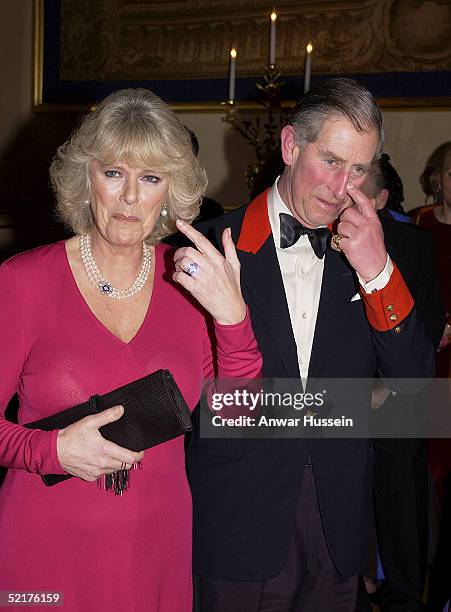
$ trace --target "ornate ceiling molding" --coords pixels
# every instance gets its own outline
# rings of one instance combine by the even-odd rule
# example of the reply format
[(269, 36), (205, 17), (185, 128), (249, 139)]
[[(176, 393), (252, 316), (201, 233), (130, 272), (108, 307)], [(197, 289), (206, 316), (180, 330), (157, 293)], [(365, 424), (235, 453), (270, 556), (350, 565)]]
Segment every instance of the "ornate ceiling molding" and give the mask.
[[(167, 1), (107, 0), (61, 0), (61, 48), (60, 79), (65, 80), (122, 80), (184, 79), (226, 77), (229, 49), (235, 44), (239, 52), (239, 76), (255, 76), (260, 74), (267, 63), (268, 51), (269, 14), (274, 4), (273, 0), (173, 0)], [(432, 71), (451, 69), (451, 2), (447, 0), (282, 0), (277, 2), (277, 65), (285, 75), (302, 73), (306, 43), (311, 39), (314, 44), (314, 72), (329, 74)]]

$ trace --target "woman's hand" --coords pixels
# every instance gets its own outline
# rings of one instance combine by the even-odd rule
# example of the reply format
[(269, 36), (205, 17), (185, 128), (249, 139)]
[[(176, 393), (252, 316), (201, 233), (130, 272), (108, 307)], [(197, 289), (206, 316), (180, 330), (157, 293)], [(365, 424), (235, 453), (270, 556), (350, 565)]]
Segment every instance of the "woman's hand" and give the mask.
[(178, 249), (174, 256), (175, 267), (176, 271), (173, 275), (173, 279), (187, 289), (213, 317), (219, 324), (230, 325), (243, 321), (246, 315), (246, 307), (241, 293), (240, 282), (240, 265), (232, 238), (230, 228), (223, 229), (222, 242), (224, 249), (224, 257), (210, 242), (207, 238), (184, 221), (177, 220), (177, 228), (192, 241), (196, 248), (186, 247)]
[(112, 473), (121, 469), (130, 469), (133, 464), (138, 462), (143, 458), (144, 453), (131, 451), (103, 438), (98, 429), (106, 424), (117, 420), (122, 417), (124, 410), (123, 406), (115, 406), (95, 415), (88, 416), (73, 424), (59, 431), (57, 441), (57, 452), (61, 466), (70, 474), (87, 481), (92, 481), (104, 474)]

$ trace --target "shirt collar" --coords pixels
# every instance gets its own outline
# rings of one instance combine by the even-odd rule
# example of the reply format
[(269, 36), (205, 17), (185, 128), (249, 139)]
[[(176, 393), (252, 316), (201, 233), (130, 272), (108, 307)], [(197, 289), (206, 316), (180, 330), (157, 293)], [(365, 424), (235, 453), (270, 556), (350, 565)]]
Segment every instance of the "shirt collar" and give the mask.
[(279, 212), (291, 213), (283, 201), (278, 190), (279, 175), (271, 188), (266, 190), (255, 198), (246, 209), (236, 247), (240, 250), (253, 254), (257, 253), (272, 233), (276, 247), (279, 248), (280, 244), (280, 227)]
[(272, 232), (274, 241), (276, 248), (280, 248), (280, 223), (279, 214), (281, 213), (292, 214), (281, 198), (278, 188), (278, 184), (280, 177), (278, 175), (268, 195), (268, 214)]

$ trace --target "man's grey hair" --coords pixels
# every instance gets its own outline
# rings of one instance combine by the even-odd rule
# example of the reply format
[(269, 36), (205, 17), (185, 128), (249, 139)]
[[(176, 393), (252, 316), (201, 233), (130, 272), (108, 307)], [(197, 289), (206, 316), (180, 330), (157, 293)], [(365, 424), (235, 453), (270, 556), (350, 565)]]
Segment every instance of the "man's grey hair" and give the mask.
[(367, 133), (375, 130), (378, 135), (379, 141), (375, 159), (378, 159), (382, 152), (384, 140), (384, 132), (382, 116), (379, 108), (373, 96), (369, 90), (354, 80), (346, 78), (333, 78), (324, 81), (320, 84), (302, 96), (292, 112), (290, 123), (294, 127), (297, 145), (302, 149), (308, 144), (316, 141), (326, 121), (332, 118), (344, 118), (349, 120), (358, 132)]

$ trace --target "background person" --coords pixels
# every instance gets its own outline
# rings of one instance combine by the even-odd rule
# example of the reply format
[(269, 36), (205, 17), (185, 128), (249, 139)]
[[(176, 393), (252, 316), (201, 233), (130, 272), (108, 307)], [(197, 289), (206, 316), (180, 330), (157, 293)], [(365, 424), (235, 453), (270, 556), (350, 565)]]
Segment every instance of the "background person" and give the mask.
[(417, 215), (416, 221), (419, 226), (429, 231), (432, 235), (435, 247), (440, 284), (444, 299), (447, 316), (447, 325), (444, 330), (437, 361), (437, 376), (444, 378), (450, 377), (451, 373), (451, 251), (450, 247), (451, 235), (451, 143), (443, 149), (441, 164), (435, 171), (431, 179), (437, 186), (437, 204), (432, 209), (421, 212)]
[(384, 217), (389, 216), (398, 221), (411, 223), (412, 219), (405, 211), (402, 205), (404, 198), (404, 189), (402, 181), (396, 170), (390, 162), (390, 156), (386, 153), (382, 153), (381, 157), (375, 163), (365, 181), (365, 185), (374, 196), (367, 195), (373, 199), (380, 216)]
[[(420, 210), (417, 216), (417, 224), (431, 233), (434, 242), (441, 289), (444, 297), (447, 318), (437, 355), (436, 378), (451, 379), (451, 217), (451, 143), (448, 142), (441, 150), (441, 162), (431, 175), (431, 181), (436, 187), (436, 204), (431, 210)], [(430, 573), (428, 611), (433, 612), (441, 612), (447, 601), (451, 599), (451, 591), (449, 583), (449, 553), (451, 542), (451, 444), (449, 439), (436, 438), (429, 441), (429, 463), (435, 486), (439, 496), (442, 511), (439, 530), (437, 549)], [(448, 385), (448, 402), (451, 392)]]
[(425, 195), (425, 202), (426, 206), (431, 198), (433, 204), (440, 204), (440, 191), (437, 170), (441, 167), (444, 155), (451, 145), (450, 141), (443, 143), (434, 150), (427, 160), (423, 171), (419, 179), (420, 184)]
[[(428, 497), (427, 449), (425, 440), (410, 437), (400, 438), (378, 438), (373, 439), (375, 481), (374, 486), (374, 502), (378, 547), (385, 579), (377, 594), (378, 603), (382, 611), (412, 612), (422, 609), (422, 598), (425, 582), (428, 553)], [(404, 199), (402, 182), (396, 170), (390, 162), (388, 154), (384, 154), (374, 163), (362, 186), (362, 191), (374, 201), (380, 216), (386, 246), (391, 258), (400, 270), (408, 286), (425, 329), (436, 347), (439, 343), (444, 325), (444, 307), (441, 299), (431, 236), (411, 224), (398, 222), (405, 219), (401, 203)], [(385, 388), (384, 400), (380, 401), (374, 416), (375, 421), (385, 419), (387, 412), (398, 417), (400, 423), (409, 424), (424, 416), (422, 398), (399, 394), (394, 396)]]
[[(191, 409), (199, 400), (203, 379), (213, 377), (214, 362), (205, 313), (172, 278), (191, 289), (214, 317), (220, 375), (254, 376), (260, 369), (261, 361), (240, 289), (239, 265), (229, 231), (223, 234), (224, 257), (186, 223), (196, 217), (206, 182), (205, 173), (194, 158), (187, 132), (167, 105), (150, 91), (128, 89), (111, 94), (90, 114), (58, 152), (50, 170), (61, 217), (76, 234), (70, 239), (15, 256), (0, 267), (0, 310), (2, 381), (0, 392), (2, 411), (15, 391), (20, 397), (19, 425), (0, 419), (0, 462), (9, 468), (0, 496), (0, 590), (62, 592), (65, 610), (152, 610), (162, 612), (190, 612), (192, 607), (191, 564), (191, 499), (185, 472), (183, 436), (138, 454), (103, 439), (98, 430), (101, 425), (121, 418), (122, 410), (117, 406), (56, 432), (25, 429), (22, 425), (87, 400), (92, 394), (102, 394), (162, 368), (170, 369)], [(159, 244), (161, 239), (175, 230), (177, 218), (179, 229), (192, 238), (202, 251), (202, 266), (191, 274), (174, 272), (170, 247)], [(140, 461), (141, 469), (135, 471), (123, 498), (98, 490), (95, 479)], [(77, 477), (47, 489), (38, 474), (67, 472)]]

